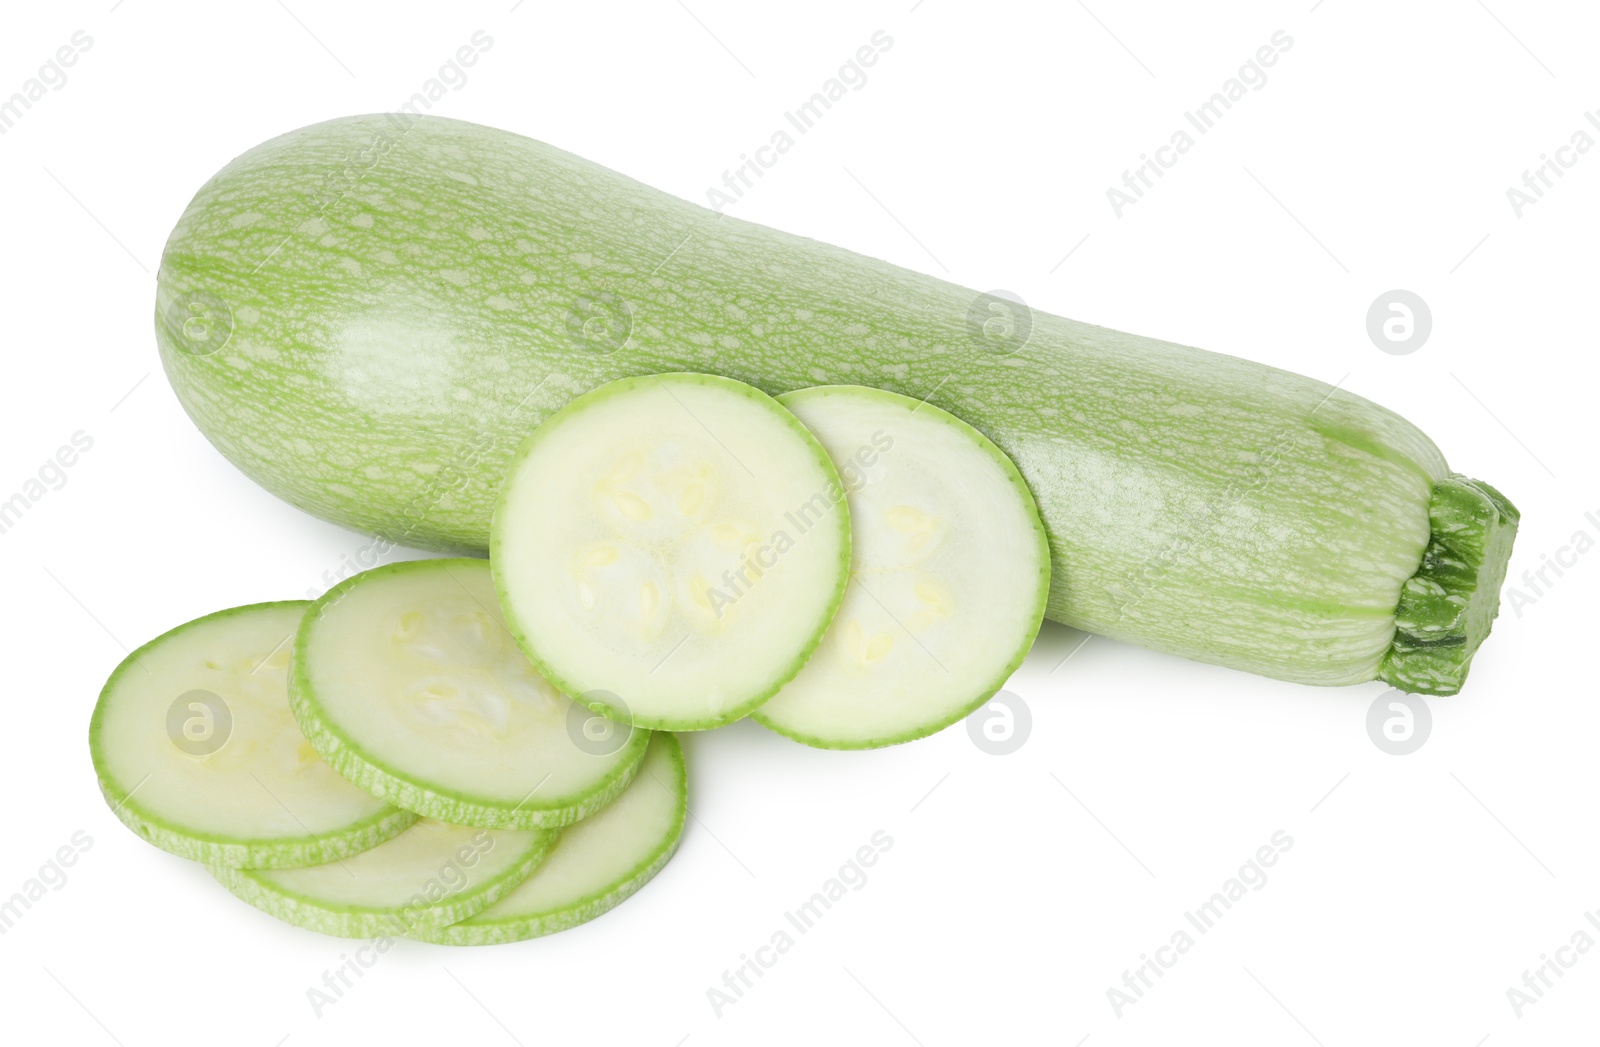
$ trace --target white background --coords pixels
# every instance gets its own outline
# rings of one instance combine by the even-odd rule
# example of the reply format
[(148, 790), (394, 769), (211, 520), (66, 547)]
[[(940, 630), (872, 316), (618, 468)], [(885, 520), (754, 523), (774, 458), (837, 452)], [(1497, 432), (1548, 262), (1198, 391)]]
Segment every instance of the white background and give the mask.
[[(822, 2), (776, 7), (723, 0), (590, 4), (191, 4), (102, 1), (7, 7), (0, 37), (0, 98), (17, 89), (80, 28), (94, 40), (68, 75), (0, 138), (5, 328), (0, 499), (11, 496), (79, 429), (94, 446), (0, 543), (7, 669), (0, 897), (19, 889), (78, 829), (94, 839), (69, 876), (0, 938), (4, 1038), (121, 1044), (498, 1043), (963, 1043), (1568, 1044), (1600, 1018), (1600, 949), (1585, 955), (1519, 1019), (1505, 993), (1600, 908), (1594, 770), (1600, 712), (1590, 668), (1600, 554), (1588, 554), (1518, 614), (1506, 609), (1460, 697), (1432, 701), (1433, 735), (1414, 755), (1388, 756), (1369, 740), (1364, 720), (1381, 684), (1321, 691), (1175, 660), (1050, 625), (1010, 688), (1032, 708), (1032, 736), (1013, 756), (986, 756), (959, 726), (917, 744), (855, 755), (812, 751), (745, 724), (689, 739), (694, 815), (678, 857), (644, 893), (595, 923), (548, 939), (477, 951), (402, 943), (319, 1019), (305, 996), (354, 944), (287, 927), (237, 902), (198, 868), (145, 845), (114, 820), (96, 791), (85, 738), (94, 695), (128, 647), (213, 608), (302, 595), (366, 539), (293, 511), (239, 476), (191, 426), (161, 376), (152, 331), (153, 278), (166, 234), (195, 189), (238, 152), (300, 124), (399, 106), (480, 28), (494, 45), (434, 110), (545, 140), (696, 201), (880, 28), (893, 47), (732, 212), (977, 287), (1013, 289), (1036, 309), (1239, 354), (1334, 382), (1402, 412), (1436, 439), (1457, 469), (1499, 485), (1524, 511), (1511, 580), (1585, 531), (1600, 538), (1593, 446), (1598, 150), (1518, 218), (1505, 193), (1600, 108), (1590, 4), (1461, 0), (1190, 3)], [(1294, 39), (1269, 76), (1121, 219), (1105, 193), (1280, 28)], [(705, 995), (879, 828), (895, 840), (869, 877), (719, 1019)], [(1270, 874), (1121, 1018), (1105, 995), (1279, 829), (1295, 841)], [(1392, 287), (1416, 291), (1432, 306), (1433, 335), (1411, 356), (1380, 353), (1364, 330), (1368, 305)]]

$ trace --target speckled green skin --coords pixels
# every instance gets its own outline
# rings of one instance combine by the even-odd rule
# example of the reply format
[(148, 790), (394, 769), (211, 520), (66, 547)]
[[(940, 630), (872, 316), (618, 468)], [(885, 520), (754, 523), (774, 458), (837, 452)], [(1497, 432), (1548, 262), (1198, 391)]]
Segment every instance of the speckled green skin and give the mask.
[(1430, 539), (1429, 497), (1450, 471), (1434, 443), (1398, 415), (1323, 383), (1255, 363), (1035, 313), (1008, 328), (973, 291), (837, 248), (713, 213), (539, 142), (454, 120), (377, 115), (330, 121), (281, 136), (237, 158), (198, 192), (170, 237), (159, 274), (157, 331), (167, 374), (192, 419), (224, 454), (265, 487), (314, 514), (415, 546), (483, 550), (500, 476), (524, 435), (572, 398), (618, 377), (667, 371), (708, 371), (743, 380), (773, 394), (819, 384), (861, 384), (926, 399), (976, 427), (1009, 455), (1032, 489), (1052, 541), (1050, 618), (1146, 646), (1291, 680), (1332, 685), (1374, 679), (1390, 648), (1401, 587), (1417, 570)]

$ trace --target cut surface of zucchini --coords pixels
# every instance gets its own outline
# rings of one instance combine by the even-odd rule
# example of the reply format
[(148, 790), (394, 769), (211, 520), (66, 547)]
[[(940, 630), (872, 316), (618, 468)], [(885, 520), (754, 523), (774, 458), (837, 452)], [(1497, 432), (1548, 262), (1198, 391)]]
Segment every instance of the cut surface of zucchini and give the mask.
[(558, 834), (555, 830), (497, 830), (453, 825), (423, 818), (405, 832), (368, 851), (337, 862), (305, 868), (270, 870), (213, 867), (210, 872), (239, 898), (286, 923), (342, 937), (371, 937), (400, 935), (456, 923), (493, 904), (524, 880), (546, 855)]
[(848, 572), (850, 540), (848, 514), (837, 473), (817, 440), (779, 403), (744, 383), (708, 375), (662, 374), (618, 380), (576, 399), (537, 429), (519, 450), (502, 489), (491, 536), (491, 560), (509, 624), (534, 663), (566, 692), (608, 717), (657, 730), (709, 729), (739, 718), (777, 692), (813, 651), (842, 599)]
[(649, 733), (602, 719), (568, 699), (530, 665), (505, 627), (487, 563), (477, 559), (441, 559), (396, 563), (364, 572), (331, 589), (308, 612), (297, 637), (290, 696), (295, 715), (315, 749), (347, 779), (403, 808), (455, 824), (502, 828), (553, 827), (568, 824), (605, 805), (627, 785), (644, 754)]
[(824, 748), (871, 748), (924, 737), (966, 716), (996, 692), (1022, 661), (1037, 634), (1050, 588), (1049, 544), (1031, 493), (1012, 463), (993, 443), (965, 423), (936, 407), (898, 394), (855, 386), (827, 386), (787, 393), (778, 398), (818, 436), (846, 480), (854, 541), (852, 584), (821, 646), (793, 681), (753, 714), (758, 722), (802, 742)]
[(442, 944), (483, 945), (517, 941), (554, 933), (594, 919), (627, 899), (658, 873), (672, 857), (682, 836), (687, 810), (687, 776), (681, 744), (670, 732), (654, 733), (643, 766), (626, 791), (604, 809), (565, 830), (536, 871), (494, 905), (461, 922), (446, 927), (413, 931), (411, 936)]
[(252, 605), (221, 611), (179, 626), (135, 650), (110, 676), (98, 700), (90, 725), (90, 751), (103, 794), (119, 819), (158, 848), (209, 864), (282, 868), (311, 865), (344, 858), (379, 844), (407, 828), (416, 818), (345, 781), (308, 743), (291, 713), (286, 686), (294, 634), (309, 604), (293, 601)]

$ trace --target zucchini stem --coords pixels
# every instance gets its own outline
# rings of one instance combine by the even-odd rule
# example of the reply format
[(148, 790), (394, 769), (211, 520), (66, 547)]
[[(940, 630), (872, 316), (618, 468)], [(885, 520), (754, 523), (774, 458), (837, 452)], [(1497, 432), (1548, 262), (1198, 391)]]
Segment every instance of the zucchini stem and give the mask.
[(1403, 691), (1442, 696), (1458, 693), (1477, 648), (1488, 635), (1499, 608), (1499, 597), (1521, 514), (1512, 503), (1491, 485), (1455, 473), (1433, 486), (1429, 504), (1430, 539), (1417, 572), (1403, 586), (1395, 614), (1396, 631), (1378, 678)]

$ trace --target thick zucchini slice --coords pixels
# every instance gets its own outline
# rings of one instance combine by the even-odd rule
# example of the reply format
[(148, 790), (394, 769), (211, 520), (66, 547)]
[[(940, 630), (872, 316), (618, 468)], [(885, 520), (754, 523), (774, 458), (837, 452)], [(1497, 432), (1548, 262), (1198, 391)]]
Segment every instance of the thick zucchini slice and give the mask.
[(924, 737), (962, 718), (995, 693), (1026, 656), (1042, 620), (1051, 582), (1048, 541), (1031, 493), (1010, 460), (982, 434), (943, 410), (898, 394), (856, 386), (831, 386), (792, 392), (778, 398), (819, 437), (846, 481), (854, 541), (852, 584), (822, 644), (795, 679), (753, 714), (760, 723), (800, 741), (824, 748), (871, 748)]
[(548, 852), (558, 833), (554, 830), (498, 830), (453, 825), (424, 818), (392, 840), (344, 861), (300, 869), (266, 870), (213, 867), (212, 874), (240, 899), (287, 923), (341, 937), (380, 937), (427, 931), (465, 919), (496, 902), (524, 880)]
[(443, 944), (480, 945), (517, 941), (561, 931), (596, 918), (634, 894), (666, 865), (678, 846), (686, 819), (687, 783), (683, 753), (677, 738), (669, 732), (654, 733), (642, 769), (624, 793), (603, 810), (564, 831), (541, 867), (500, 901), (471, 918), (438, 930), (413, 929), (411, 936)]
[(848, 572), (850, 541), (848, 512), (837, 472), (817, 440), (779, 403), (744, 383), (708, 375), (662, 374), (618, 380), (576, 400), (532, 433), (509, 471), (493, 523), (491, 560), (508, 621), (534, 663), (568, 693), (609, 718), (666, 731), (716, 727), (747, 715), (791, 679), (818, 643), (842, 598)]
[(340, 777), (308, 743), (291, 714), (287, 686), (292, 639), (309, 603), (298, 601), (251, 605), (214, 613), (178, 627), (140, 647), (117, 667), (102, 690), (89, 727), (91, 755), (102, 790), (116, 815), (135, 832), (163, 850), (210, 864), (280, 868), (311, 865), (345, 858), (379, 844), (407, 828), (417, 817), (368, 794)]
[(628, 784), (645, 752), (648, 733), (602, 720), (561, 694), (528, 663), (505, 627), (486, 562), (473, 559), (438, 559), (392, 564), (357, 575), (329, 591), (308, 612), (296, 640), (290, 700), (299, 723), (318, 752), (350, 781), (404, 808), (454, 824), (501, 828), (553, 827), (568, 824), (605, 805)]

